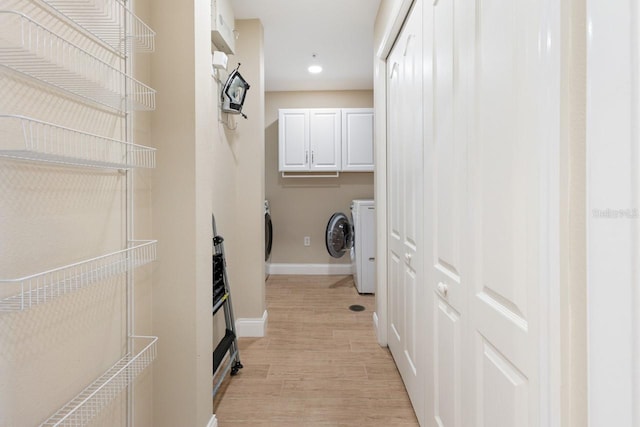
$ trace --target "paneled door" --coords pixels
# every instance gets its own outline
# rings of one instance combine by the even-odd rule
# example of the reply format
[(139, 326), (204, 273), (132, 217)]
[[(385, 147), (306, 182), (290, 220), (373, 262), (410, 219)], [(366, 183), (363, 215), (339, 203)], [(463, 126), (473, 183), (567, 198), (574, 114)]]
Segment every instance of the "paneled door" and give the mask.
[(420, 422), (424, 423), (424, 349), (425, 341), (421, 335), (425, 329), (423, 261), (423, 180), (422, 170), (423, 146), (422, 111), (420, 107), (422, 100), (422, 1), (416, 1), (413, 6), (388, 59), (388, 163), (389, 231), (388, 240), (389, 332), (389, 346)]
[(560, 35), (557, 25), (560, 6), (555, 1), (527, 0), (508, 2), (497, 0), (482, 0), (474, 12), (475, 32), (475, 58), (468, 62), (476, 99), (472, 122), (473, 148), (470, 152), (471, 239), (474, 259), (470, 280), (470, 330), (473, 346), (475, 425), (479, 427), (498, 427), (551, 425), (550, 419), (544, 419), (549, 396), (545, 384), (550, 380), (549, 363), (544, 348), (550, 344), (544, 325), (548, 316), (545, 298), (550, 288), (549, 263), (554, 263), (547, 241), (553, 237), (553, 195), (558, 186), (557, 165), (551, 164), (553, 149), (558, 150), (560, 107)]
[(474, 425), (468, 417), (470, 406), (466, 404), (473, 371), (467, 369), (472, 362), (469, 358), (468, 303), (469, 290), (467, 214), (469, 209), (467, 187), (468, 178), (466, 117), (465, 110), (468, 98), (467, 87), (462, 84), (461, 74), (456, 72), (458, 48), (458, 38), (454, 36), (456, 4), (465, 3), (457, 0), (441, 0), (425, 5), (425, 26), (432, 34), (425, 39), (425, 59), (433, 61), (433, 74), (426, 75), (425, 83), (433, 93), (425, 93), (426, 111), (433, 114), (425, 119), (429, 129), (425, 134), (425, 240), (430, 243), (426, 250), (426, 277), (429, 285), (427, 298), (429, 317), (430, 338), (433, 345), (430, 362), (432, 371), (427, 376), (430, 400), (426, 409), (430, 426), (447, 427), (462, 427)]
[(433, 77), (425, 72), (425, 84), (434, 90), (425, 102), (433, 102), (432, 125), (425, 119), (425, 242), (425, 275), (429, 289), (426, 300), (432, 304), (428, 319), (433, 350), (428, 356), (433, 368), (427, 375), (426, 425), (442, 427), (534, 427), (551, 424), (550, 397), (549, 338), (544, 329), (547, 316), (545, 299), (551, 288), (549, 240), (553, 238), (552, 199), (557, 183), (557, 167), (550, 163), (559, 137), (559, 31), (551, 18), (560, 9), (551, 2), (538, 0), (469, 2), (457, 0), (440, 0), (425, 6), (425, 40), (425, 64), (433, 60)]

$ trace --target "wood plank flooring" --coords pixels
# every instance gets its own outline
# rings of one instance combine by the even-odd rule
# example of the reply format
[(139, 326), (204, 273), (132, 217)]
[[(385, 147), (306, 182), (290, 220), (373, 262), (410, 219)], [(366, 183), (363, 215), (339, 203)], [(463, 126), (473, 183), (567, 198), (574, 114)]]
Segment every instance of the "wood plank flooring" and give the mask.
[[(220, 427), (249, 426), (253, 427), (334, 426), (338, 427), (357, 426), (418, 426), (409, 398), (388, 349), (382, 348), (377, 344), (372, 325), (375, 297), (371, 295), (359, 295), (356, 291), (351, 276), (272, 276), (267, 280), (266, 293), (268, 317), (267, 332), (265, 338), (243, 338), (239, 340), (241, 360), (244, 366), (235, 377), (227, 377), (214, 401), (214, 410)], [(358, 303), (366, 308), (361, 312), (351, 312), (348, 307)]]

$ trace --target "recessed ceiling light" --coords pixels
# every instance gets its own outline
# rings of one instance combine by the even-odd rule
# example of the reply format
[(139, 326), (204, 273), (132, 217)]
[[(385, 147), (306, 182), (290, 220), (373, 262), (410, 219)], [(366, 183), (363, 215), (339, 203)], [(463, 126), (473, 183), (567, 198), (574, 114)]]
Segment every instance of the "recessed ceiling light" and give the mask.
[(317, 55), (316, 53), (312, 53), (312, 57), (311, 64), (308, 68), (308, 72), (313, 74), (317, 74), (322, 72), (322, 66), (318, 64), (317, 59)]

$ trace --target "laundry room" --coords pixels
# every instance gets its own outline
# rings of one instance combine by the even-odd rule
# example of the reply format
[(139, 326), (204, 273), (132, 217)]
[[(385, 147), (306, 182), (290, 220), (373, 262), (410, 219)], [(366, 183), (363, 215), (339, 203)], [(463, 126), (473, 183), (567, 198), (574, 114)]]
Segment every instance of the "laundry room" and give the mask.
[[(352, 172), (340, 170), (329, 172), (301, 171), (283, 172), (281, 163), (284, 153), (280, 154), (281, 135), (283, 123), (279, 118), (279, 112), (285, 109), (298, 112), (306, 109), (328, 111), (365, 111), (373, 106), (373, 94), (371, 90), (346, 90), (342, 91), (298, 91), (266, 92), (265, 97), (265, 197), (269, 204), (273, 231), (272, 250), (266, 268), (268, 274), (351, 274), (351, 259), (349, 254), (335, 258), (327, 252), (326, 237), (328, 222), (334, 213), (343, 213), (349, 216), (351, 201), (361, 199), (374, 199), (374, 174), (372, 170)], [(371, 141), (369, 157), (373, 158), (373, 146)]]
[(447, 1), (405, 0), (0, 0), (0, 393), (0, 426), (217, 427), (299, 426), (446, 427), (640, 427), (640, 149), (640, 7), (637, 0), (527, 0)]

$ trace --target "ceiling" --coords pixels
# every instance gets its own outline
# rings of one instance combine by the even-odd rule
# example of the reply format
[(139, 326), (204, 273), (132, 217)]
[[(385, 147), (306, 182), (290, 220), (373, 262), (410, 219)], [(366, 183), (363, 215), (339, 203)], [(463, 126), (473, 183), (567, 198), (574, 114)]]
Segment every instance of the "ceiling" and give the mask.
[[(373, 27), (380, 0), (231, 0), (236, 19), (260, 19), (264, 28), (265, 91), (349, 90), (373, 89)], [(312, 75), (306, 70), (313, 61), (312, 54), (317, 54), (316, 60), (323, 68), (323, 73)]]

